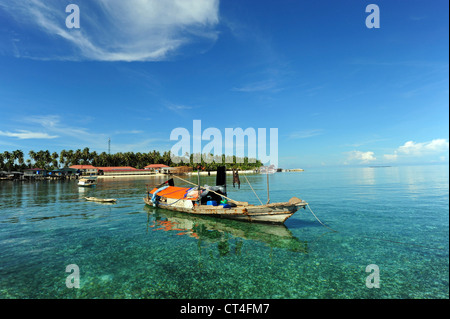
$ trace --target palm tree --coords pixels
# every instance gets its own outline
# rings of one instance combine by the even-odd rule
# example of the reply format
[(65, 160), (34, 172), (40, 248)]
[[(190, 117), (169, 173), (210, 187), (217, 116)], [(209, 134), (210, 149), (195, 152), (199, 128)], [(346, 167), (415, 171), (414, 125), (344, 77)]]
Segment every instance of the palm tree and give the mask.
[(87, 147), (85, 148), (84, 148), (80, 155), (81, 159), (82, 159), (82, 163), (83, 165), (87, 165), (90, 164), (91, 154), (90, 156), (90, 151), (88, 147)]
[[(37, 154), (32, 150), (30, 150), (28, 154), (30, 158), (31, 159), (36, 163), (36, 156)], [(30, 160), (30, 167), (31, 169), (33, 165), (32, 165)]]
[(171, 166), (172, 162), (171, 157), (171, 152), (169, 151), (165, 151), (163, 154), (162, 158), (163, 164), (170, 166)]
[(6, 162), (5, 168), (7, 171), (11, 171), (12, 168), (14, 163), (14, 159), (13, 154), (7, 151), (4, 151), (3, 153), (3, 157)]
[(44, 167), (45, 169), (49, 169), (53, 162), (51, 155), (49, 151), (50, 150), (45, 150), (44, 152), (43, 150), (44, 163)]
[(23, 151), (19, 150), (15, 150), (14, 152), (13, 150), (13, 158), (18, 161), (18, 165), (16, 167), (17, 170), (21, 168), (24, 163), (24, 155)]
[(51, 156), (52, 160), (52, 164), (54, 168), (55, 169), (59, 168), (58, 161), (59, 156), (57, 152), (53, 152)]
[(90, 154), (90, 163), (92, 166), (95, 160), (96, 162), (96, 160), (98, 156), (96, 152), (97, 151), (92, 151)]
[(79, 149), (76, 150), (76, 151), (71, 154), (73, 154), (72, 157), (72, 161), (71, 159), (72, 165), (79, 165), (80, 163), (80, 161), (82, 157), (82, 151)]
[(67, 157), (67, 152), (64, 148), (63, 150), (61, 150), (59, 157), (59, 161), (62, 166), (65, 167), (67, 166), (65, 165), (67, 160), (66, 155)]
[(37, 168), (41, 168), (43, 169), (45, 168), (44, 158), (44, 153), (41, 149), (40, 151), (36, 152), (35, 159), (35, 166), (37, 166)]
[(160, 151), (157, 151), (153, 150), (152, 155), (153, 163), (155, 164), (159, 164), (161, 160), (161, 156), (159, 152)]
[(74, 165), (74, 152), (73, 150), (69, 150), (68, 152), (67, 150), (66, 158), (67, 158), (66, 162), (66, 166), (70, 166)]

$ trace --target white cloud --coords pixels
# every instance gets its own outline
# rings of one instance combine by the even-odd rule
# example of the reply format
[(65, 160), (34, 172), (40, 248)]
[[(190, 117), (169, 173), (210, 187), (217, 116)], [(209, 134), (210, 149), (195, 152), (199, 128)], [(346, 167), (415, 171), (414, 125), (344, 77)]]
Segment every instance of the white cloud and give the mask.
[(430, 142), (418, 143), (411, 141), (406, 142), (406, 143), (398, 148), (398, 152), (403, 154), (420, 156), (428, 153), (449, 151), (449, 141), (445, 139), (435, 139)]
[(353, 151), (348, 153), (346, 164), (348, 164), (351, 162), (358, 162), (361, 164), (369, 163), (370, 162), (376, 160), (375, 155), (374, 157), (374, 152), (370, 151), (365, 152), (359, 151)]
[[(39, 1), (35, 0), (12, 1), (7, 4), (1, 2), (0, 7), (8, 11), (20, 22), (24, 25), (38, 26), (51, 38), (56, 36), (65, 40), (80, 51), (74, 56), (72, 52), (67, 52), (64, 57), (59, 56), (60, 59), (83, 59), (105, 61), (154, 61), (163, 60), (182, 46), (190, 43), (194, 40), (202, 39), (209, 42), (217, 40), (218, 33), (213, 29), (219, 23), (219, 0), (112, 0), (78, 1), (80, 12), (80, 29), (68, 29), (64, 23), (69, 13), (65, 13), (65, 6), (58, 0)], [(50, 59), (58, 57), (38, 57)]]
[(16, 138), (21, 139), (53, 139), (58, 137), (59, 136), (48, 135), (50, 134), (39, 132), (33, 132), (25, 130), (17, 130), (17, 132), (8, 132), (0, 131), (0, 136), (4, 136)]
[(435, 139), (428, 142), (417, 143), (413, 141), (409, 141), (404, 144), (396, 149), (393, 154), (385, 154), (384, 157), (386, 160), (393, 161), (397, 160), (401, 157), (421, 157), (433, 155), (438, 155), (449, 151), (449, 141), (446, 139)]

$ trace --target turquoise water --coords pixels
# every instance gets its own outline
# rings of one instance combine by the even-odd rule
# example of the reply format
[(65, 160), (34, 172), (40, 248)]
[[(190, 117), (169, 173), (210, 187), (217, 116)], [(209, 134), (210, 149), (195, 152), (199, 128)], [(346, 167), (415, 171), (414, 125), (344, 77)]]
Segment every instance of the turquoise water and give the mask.
[[(79, 189), (74, 181), (59, 182), (47, 181), (32, 183), (0, 182), (0, 298), (221, 298), (225, 299), (238, 298), (449, 298), (449, 193), (448, 166), (312, 169), (304, 172), (278, 173), (270, 176), (270, 202), (286, 201), (293, 196), (306, 200), (318, 218), (337, 233), (321, 225), (307, 209), (299, 211), (287, 221), (284, 227), (187, 216), (144, 206), (142, 200), (147, 184), (157, 185), (160, 179), (146, 180), (102, 180), (94, 189)], [(257, 199), (241, 175), (241, 190), (228, 186), (229, 197), (257, 204)], [(80, 271), (80, 288), (66, 288), (66, 266), (76, 264)], [(249, 174), (249, 180), (263, 202), (266, 198), (266, 176)], [(368, 288), (366, 266), (376, 264), (379, 268), (379, 288)], [(85, 196), (118, 198), (117, 204), (102, 204), (84, 201)], [(203, 184), (214, 184), (214, 177), (204, 177)]]

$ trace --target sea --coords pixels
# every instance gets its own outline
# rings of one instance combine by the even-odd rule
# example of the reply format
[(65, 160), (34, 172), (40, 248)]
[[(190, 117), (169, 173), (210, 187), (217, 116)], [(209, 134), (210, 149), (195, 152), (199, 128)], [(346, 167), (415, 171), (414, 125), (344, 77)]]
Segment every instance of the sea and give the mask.
[[(302, 172), (281, 172), (269, 175), (270, 202), (284, 202), (295, 196), (309, 203), (308, 208), (297, 211), (284, 225), (258, 224), (207, 217), (197, 217), (147, 206), (143, 202), (147, 189), (165, 181), (160, 177), (137, 179), (101, 179), (95, 188), (79, 188), (75, 181), (0, 182), (0, 299), (280, 299), (449, 299), (449, 167), (438, 165), (422, 166), (310, 168)], [(256, 204), (267, 202), (267, 176), (259, 174), (240, 174), (241, 185), (233, 187), (230, 175), (227, 187), (228, 197)], [(87, 196), (118, 199), (116, 204), (105, 204), (86, 201)], [(201, 176), (201, 184), (215, 185), (215, 176)], [(197, 176), (183, 177), (197, 184)], [(187, 186), (185, 182), (175, 180), (176, 186)]]

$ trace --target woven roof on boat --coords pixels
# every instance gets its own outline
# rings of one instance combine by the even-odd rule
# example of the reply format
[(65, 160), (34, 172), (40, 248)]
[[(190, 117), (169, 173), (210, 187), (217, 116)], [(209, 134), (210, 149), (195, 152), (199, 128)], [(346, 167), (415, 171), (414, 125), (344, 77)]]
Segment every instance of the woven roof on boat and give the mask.
[[(195, 193), (196, 195), (195, 197), (189, 196), (191, 197), (187, 197), (187, 194), (190, 189), (191, 191), (191, 188), (183, 187), (178, 187), (170, 186), (158, 192), (157, 195), (162, 197), (174, 199), (188, 199), (193, 200), (197, 199), (198, 195), (199, 194)], [(157, 188), (156, 188), (149, 192), (153, 194), (153, 193), (159, 189)]]

